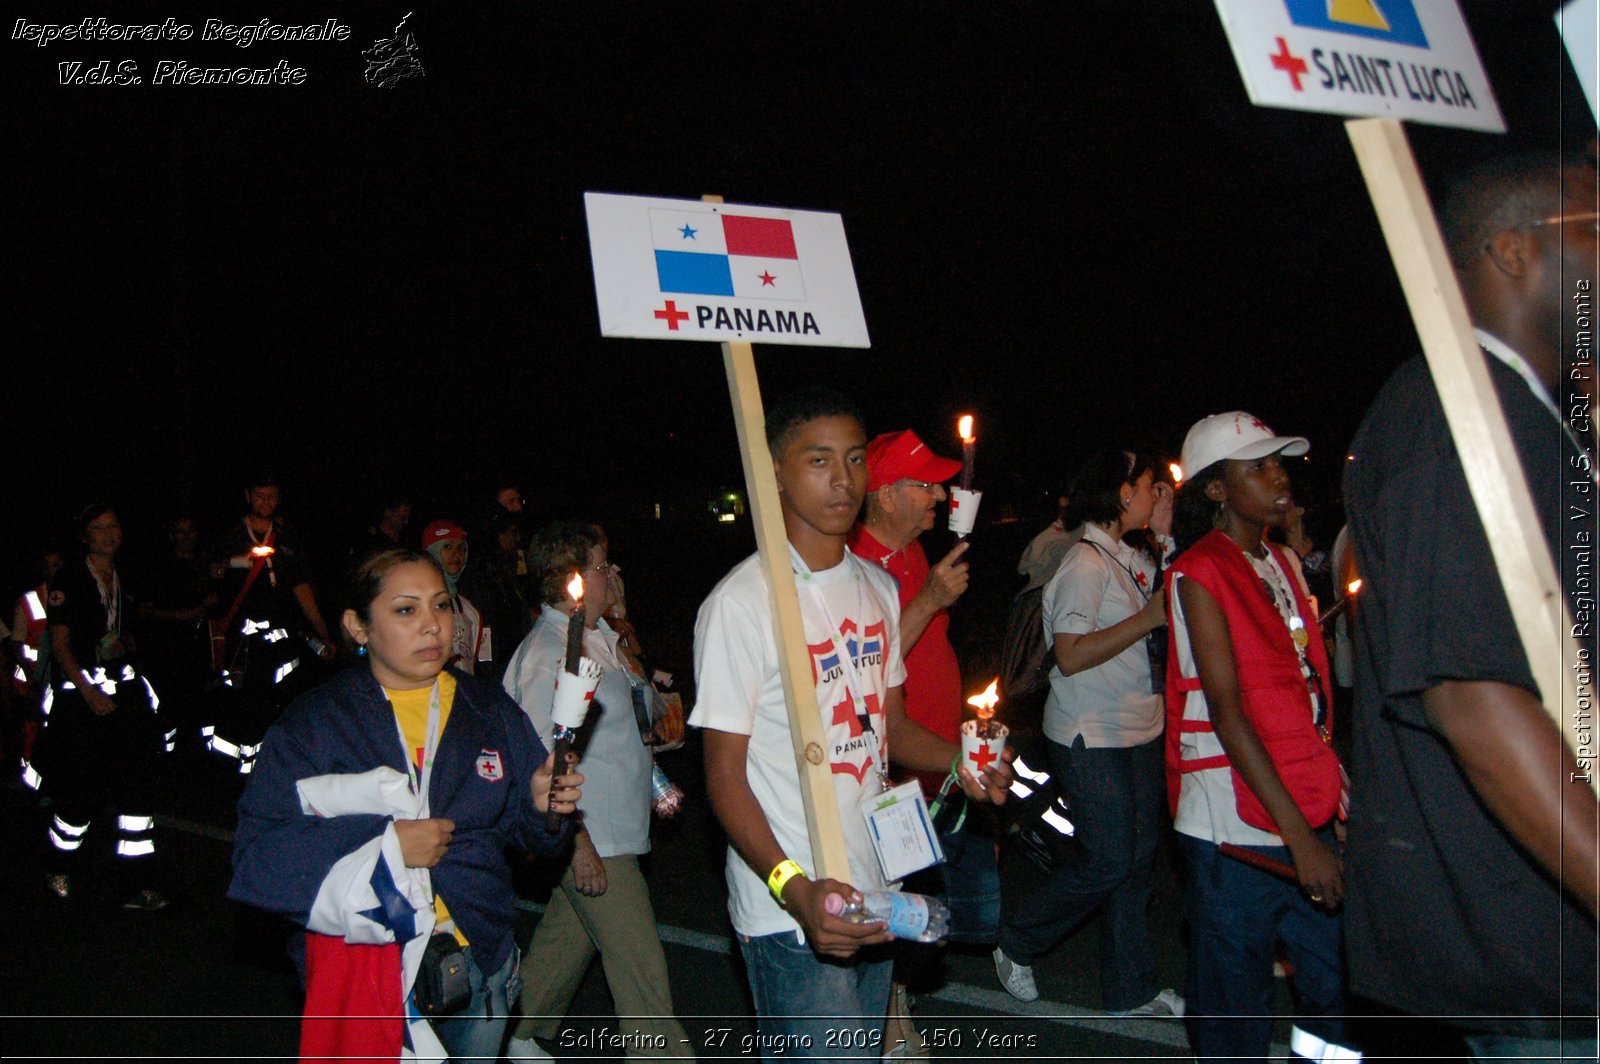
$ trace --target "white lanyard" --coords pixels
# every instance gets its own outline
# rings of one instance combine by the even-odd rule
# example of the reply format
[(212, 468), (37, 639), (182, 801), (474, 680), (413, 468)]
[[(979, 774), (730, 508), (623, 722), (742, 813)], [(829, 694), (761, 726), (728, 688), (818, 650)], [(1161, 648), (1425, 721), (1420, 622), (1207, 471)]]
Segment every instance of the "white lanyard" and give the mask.
[(418, 796), (420, 802), (418, 819), (427, 819), (429, 815), (429, 790), (439, 735), (442, 712), (440, 686), (436, 678), (431, 691), (424, 743), (420, 779), (414, 759), (414, 752), (410, 747), (397, 713), (395, 715), (395, 721), (404, 755), (405, 766), (410, 780), (413, 794)]
[[(1474, 332), (1482, 348), (1520, 376), (1533, 394), (1555, 418), (1580, 455), (1588, 453), (1586, 448), (1560, 413), (1548, 390), (1520, 355), (1497, 337), (1481, 328), (1475, 328)], [(1600, 468), (1591, 467), (1591, 477), (1600, 483)]]
[(116, 568), (112, 568), (111, 585), (109, 589), (105, 585), (89, 560), (85, 557), (85, 564), (94, 580), (106, 613), (106, 624), (108, 632), (120, 632), (121, 592), (119, 575)]
[[(846, 689), (858, 718), (870, 721), (870, 716), (863, 692), (865, 691), (841, 626), (834, 617), (820, 588), (815, 582), (815, 575), (791, 543), (789, 550), (794, 567), (802, 585), (810, 591), (828, 628), (830, 640), (841, 662)], [(859, 568), (852, 568), (852, 575), (856, 583), (858, 600), (857, 623), (864, 628), (857, 632), (858, 647), (864, 647), (865, 640), (864, 621), (866, 611), (862, 586), (863, 577)], [(883, 732), (879, 737), (877, 773), (884, 788), (887, 789), (887, 718), (885, 712)], [(847, 550), (845, 554), (846, 563), (858, 567), (861, 563)], [(882, 650), (887, 655), (888, 649), (886, 645)]]

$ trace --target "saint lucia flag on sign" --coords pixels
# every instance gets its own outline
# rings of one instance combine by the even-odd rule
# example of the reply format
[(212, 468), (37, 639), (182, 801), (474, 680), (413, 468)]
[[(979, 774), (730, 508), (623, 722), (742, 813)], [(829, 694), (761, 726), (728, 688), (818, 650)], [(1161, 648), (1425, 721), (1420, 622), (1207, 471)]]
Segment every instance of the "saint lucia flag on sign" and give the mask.
[(792, 227), (788, 220), (705, 212), (650, 209), (650, 218), (660, 291), (669, 293), (801, 301), (806, 298)]
[(1412, 0), (1285, 0), (1287, 10), (1293, 24), (1303, 27), (1367, 37), (1426, 49), (1430, 46)]

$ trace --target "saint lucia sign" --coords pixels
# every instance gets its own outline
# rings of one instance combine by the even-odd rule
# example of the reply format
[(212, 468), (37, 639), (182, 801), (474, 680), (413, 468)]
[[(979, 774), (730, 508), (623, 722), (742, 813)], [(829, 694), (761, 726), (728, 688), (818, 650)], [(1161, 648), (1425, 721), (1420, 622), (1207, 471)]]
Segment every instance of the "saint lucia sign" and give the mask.
[(848, 347), (870, 347), (841, 218), (838, 214), (592, 193), (585, 200), (602, 336)]
[(1215, 0), (1251, 102), (1260, 105), (1346, 115), (1391, 117), (1431, 124), (1504, 132), (1504, 123), (1459, 7), (1450, 0)]

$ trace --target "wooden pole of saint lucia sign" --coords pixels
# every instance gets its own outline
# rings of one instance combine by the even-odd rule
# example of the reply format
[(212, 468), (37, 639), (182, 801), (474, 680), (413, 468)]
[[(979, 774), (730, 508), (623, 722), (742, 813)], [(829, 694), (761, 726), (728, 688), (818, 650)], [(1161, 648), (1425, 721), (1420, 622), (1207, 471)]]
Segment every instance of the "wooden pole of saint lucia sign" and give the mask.
[[(780, 668), (794, 746), (801, 794), (813, 852), (814, 876), (848, 882), (852, 880), (812, 671), (772, 458), (766, 439), (763, 408), (751, 343), (740, 341), (721, 344), (759, 552), (768, 582)], [(703, 202), (723, 203), (721, 196), (706, 195)]]
[[(1399, 121), (1388, 118), (1366, 118), (1345, 123), (1403, 288), (1522, 643), (1547, 713), (1575, 754), (1583, 753), (1572, 716), (1561, 707), (1574, 705), (1576, 672), (1565, 667), (1562, 652), (1573, 626), (1530, 492), (1413, 155)], [(1591, 770), (1588, 783), (1600, 795), (1600, 783)]]

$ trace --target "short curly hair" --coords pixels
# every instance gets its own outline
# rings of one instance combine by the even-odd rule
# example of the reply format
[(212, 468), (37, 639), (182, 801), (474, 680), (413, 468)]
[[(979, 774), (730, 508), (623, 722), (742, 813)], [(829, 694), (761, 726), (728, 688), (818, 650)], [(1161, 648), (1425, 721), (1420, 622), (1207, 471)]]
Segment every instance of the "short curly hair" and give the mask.
[(601, 545), (602, 539), (593, 524), (574, 522), (555, 522), (542, 527), (531, 540), (527, 555), (530, 572), (537, 581), (542, 602), (553, 605), (563, 602), (567, 599), (566, 585), (575, 572), (582, 572), (587, 566), (590, 549)]

